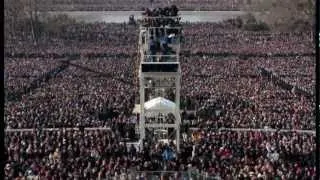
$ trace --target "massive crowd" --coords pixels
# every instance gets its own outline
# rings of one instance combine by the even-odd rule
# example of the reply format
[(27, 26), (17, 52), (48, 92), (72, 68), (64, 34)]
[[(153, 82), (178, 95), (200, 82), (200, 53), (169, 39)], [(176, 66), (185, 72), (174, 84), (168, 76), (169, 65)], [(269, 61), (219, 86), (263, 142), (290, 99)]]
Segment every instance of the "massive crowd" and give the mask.
[(6, 70), (6, 85), (7, 91), (13, 92), (17, 92), (28, 87), (32, 82), (33, 81), (42, 76), (47, 72), (57, 67), (59, 63), (59, 61), (51, 58), (47, 59), (37, 58), (6, 58), (5, 64)]
[(131, 54), (138, 51), (134, 43), (138, 42), (138, 27), (125, 24), (109, 24), (105, 23), (85, 24), (76, 23), (65, 27), (63, 31), (55, 32), (44, 32), (42, 36), (39, 39), (37, 43), (33, 43), (32, 36), (27, 35), (22, 32), (17, 32), (18, 37), (11, 37), (6, 40), (6, 47), (5, 52), (10, 56), (27, 56), (29, 55), (50, 57), (53, 56), (60, 56), (77, 54), (78, 55), (98, 54), (113, 55), (118, 55), (122, 53)]
[[(197, 107), (203, 111), (207, 111), (211, 112), (212, 109), (222, 110), (220, 116), (215, 118), (209, 113), (208, 123), (220, 127), (262, 128), (266, 126), (274, 128), (285, 129), (314, 129), (313, 108), (314, 100), (298, 95), (293, 91), (284, 90), (272, 83), (270, 79), (264, 77), (258, 72), (257, 67), (263, 66), (269, 68), (268, 64), (275, 64), (279, 62), (284, 62), (288, 67), (293, 66), (297, 66), (301, 60), (294, 60), (283, 58), (254, 58), (245, 60), (234, 57), (229, 57), (221, 59), (207, 58), (209, 59), (198, 58), (196, 61), (193, 56), (182, 60), (182, 71), (185, 78), (182, 82), (182, 99), (189, 99), (186, 106)], [(314, 67), (313, 58), (303, 58), (304, 61), (298, 69), (291, 75), (290, 80), (297, 80), (305, 69)], [(311, 81), (315, 79), (313, 72), (309, 71), (305, 77)], [(303, 64), (309, 64), (310, 66), (304, 68)]]
[[(136, 119), (132, 112), (138, 93), (137, 88), (134, 84), (134, 62), (137, 58), (137, 46), (138, 32), (136, 27), (125, 24), (109, 24), (98, 23), (89, 25), (71, 25), (61, 34), (44, 35), (37, 45), (25, 36), (7, 40), (6, 48), (5, 69), (7, 76), (6, 91), (12, 94), (19, 91), (22, 97), (18, 100), (8, 100), (5, 104), (5, 125), (6, 129), (37, 128), (35, 132), (6, 132), (6, 155), (7, 153), (6, 177), (38, 176), (42, 179), (93, 179), (109, 177), (128, 179), (132, 173), (143, 176), (139, 171), (170, 170), (184, 172), (192, 170), (222, 179), (230, 179), (250, 177), (258, 179), (266, 179), (277, 176), (281, 179), (306, 179), (314, 176), (315, 137), (313, 134), (257, 132), (219, 131), (220, 127), (233, 128), (250, 128), (301, 129), (314, 130), (313, 109), (314, 100), (289, 90), (285, 90), (273, 83), (271, 79), (260, 74), (257, 67), (266, 68), (293, 84), (313, 92), (315, 77), (311, 43), (307, 32), (299, 33), (243, 32), (229, 25), (215, 24), (185, 24), (181, 63), (183, 79), (181, 93), (181, 104), (183, 111), (196, 109), (196, 117), (182, 119), (184, 123), (200, 128), (197, 138), (192, 138), (190, 131), (182, 144), (181, 150), (172, 160), (163, 160), (162, 154), (167, 147), (161, 144), (147, 144), (143, 151), (139, 152), (135, 148), (122, 143), (123, 139), (133, 139)], [(41, 128), (55, 128), (71, 127), (105, 127), (111, 130), (73, 131), (41, 131)], [(31, 91), (23, 91), (36, 79), (41, 79)], [(60, 72), (53, 76), (49, 76), (52, 70), (57, 68), (64, 65)], [(186, 175), (176, 174), (175, 180)]]
[(183, 47), (185, 51), (190, 51), (190, 53), (207, 53), (211, 54), (215, 53), (238, 54), (246, 54), (259, 55), (263, 54), (272, 55), (280, 54), (284, 55), (289, 54), (309, 54), (314, 53), (314, 50), (312, 40), (312, 33), (307, 31), (305, 32), (278, 32), (273, 33), (267, 32), (249, 32), (251, 31), (244, 32), (241, 30), (231, 26), (231, 24), (218, 26), (214, 24), (198, 23), (192, 23), (184, 26), (185, 43)]
[[(190, 136), (182, 143), (181, 152), (175, 154), (170, 160), (164, 160), (163, 153), (167, 148), (173, 148), (173, 145), (155, 144), (145, 143), (143, 150), (139, 151), (135, 146), (124, 143), (119, 143), (119, 138), (115, 133), (108, 131), (72, 131), (58, 130), (60, 131), (32, 132), (15, 132), (7, 133), (6, 142), (8, 161), (5, 168), (6, 178), (30, 176), (37, 177), (41, 179), (99, 179), (103, 178), (126, 179), (136, 179), (142, 176), (141, 171), (152, 171), (167, 170), (181, 172), (185, 172), (197, 170), (217, 179), (268, 179), (276, 177), (280, 179), (307, 179), (315, 176), (314, 161), (315, 137), (307, 134), (287, 133), (240, 132), (212, 131), (201, 130), (199, 138), (194, 142)], [(182, 179), (186, 174), (177, 174), (175, 179)], [(150, 179), (150, 175), (142, 179)], [(151, 176), (157, 176), (156, 172)]]
[[(185, 109), (195, 108), (204, 110), (209, 107), (223, 109), (222, 115), (217, 119), (207, 119), (211, 122), (222, 123), (218, 126), (253, 128), (261, 128), (268, 126), (273, 128), (296, 129), (313, 129), (312, 106), (313, 100), (296, 94), (292, 91), (283, 90), (257, 72), (257, 67), (264, 65), (268, 68), (268, 60), (250, 59), (245, 60), (234, 57), (220, 59), (206, 58), (195, 56), (182, 59), (182, 68), (184, 79), (182, 83), (182, 103)], [(6, 110), (8, 127), (13, 128), (37, 128), (36, 121), (44, 126), (57, 127), (72, 126), (76, 122), (86, 126), (102, 126), (102, 121), (98, 121), (99, 113), (111, 110), (127, 116), (120, 116), (120, 121), (126, 121), (130, 115), (135, 101), (134, 96), (138, 89), (128, 82), (133, 82), (133, 66), (130, 58), (110, 58), (81, 59), (68, 61), (68, 67), (54, 78), (50, 79), (45, 85), (27, 94), (18, 102), (8, 102)], [(286, 61), (287, 66), (297, 65), (297, 60), (278, 58), (269, 60), (269, 64)], [(307, 74), (303, 77), (314, 81), (313, 73), (305, 70), (301, 65), (301, 71)], [(293, 81), (301, 76), (298, 70), (296, 75), (291, 77)], [(312, 69), (312, 59), (309, 57), (309, 65), (308, 69)], [(304, 58), (304, 62), (308, 62), (308, 58)], [(41, 124), (37, 119), (43, 119)], [(29, 77), (25, 78), (30, 81)]]
[[(227, 54), (244, 55), (268, 56), (305, 55), (312, 55), (314, 51), (311, 35), (312, 33), (308, 31), (304, 32), (285, 32), (279, 33), (243, 31), (234, 27), (229, 23), (224, 24), (206, 23), (182, 24), (184, 37), (182, 46), (182, 50), (187, 54), (208, 54), (206, 55), (214, 54), (229, 55)], [(75, 24), (65, 27), (64, 31), (57, 33), (45, 33), (36, 45), (33, 41), (30, 36), (20, 33), (18, 37), (6, 39), (6, 53), (11, 56), (17, 56), (23, 54), (32, 54), (43, 55), (54, 54), (58, 55), (71, 54), (101, 54), (108, 55), (131, 54), (137, 52), (137, 48), (133, 44), (138, 43), (139, 32), (136, 26), (124, 24), (93, 23), (95, 24)]]
[[(261, 65), (265, 68), (269, 69), (275, 74), (283, 78), (292, 84), (299, 86), (297, 87), (302, 87), (308, 91), (311, 92), (315, 92), (315, 78), (311, 78), (314, 70), (314, 61), (313, 56), (297, 56), (293, 58), (282, 58), (278, 59), (274, 58), (266, 59), (261, 59)], [(296, 74), (293, 77), (292, 74)]]
[[(18, 102), (8, 102), (8, 114), (7, 118), (9, 128), (25, 128), (46, 127), (70, 127), (78, 124), (84, 126), (103, 126), (104, 120), (108, 120), (98, 116), (101, 114), (115, 113), (119, 114), (117, 121), (127, 121), (134, 103), (134, 97), (133, 99), (134, 90), (133, 86), (112, 78), (117, 77), (128, 80), (132, 77), (130, 63), (129, 59), (102, 58), (91, 60), (77, 60), (68, 62), (69, 67), (59, 74), (54, 78), (49, 80), (45, 85), (27, 94)], [(120, 71), (113, 72), (116, 68)], [(111, 118), (107, 121), (113, 121)]]

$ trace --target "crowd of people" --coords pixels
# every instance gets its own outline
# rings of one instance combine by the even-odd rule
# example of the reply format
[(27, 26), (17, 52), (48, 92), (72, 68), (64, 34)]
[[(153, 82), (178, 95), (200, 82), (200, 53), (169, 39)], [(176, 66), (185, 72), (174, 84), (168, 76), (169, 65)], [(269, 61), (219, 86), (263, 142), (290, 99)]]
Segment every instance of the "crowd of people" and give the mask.
[(315, 53), (313, 46), (313, 33), (308, 31), (304, 32), (277, 32), (273, 33), (267, 32), (254, 32), (248, 31), (244, 32), (243, 30), (236, 28), (231, 25), (224, 25), (218, 26), (212, 23), (191, 23), (183, 26), (183, 33), (185, 38), (185, 42), (183, 45), (183, 49), (191, 53), (220, 54), (238, 54), (261, 55), (282, 55), (282, 56), (294, 54), (298, 55)]
[[(206, 59), (196, 56), (182, 58), (181, 63), (184, 80), (182, 84), (182, 103), (184, 109), (200, 109), (209, 103), (212, 108), (219, 108), (224, 110), (219, 119), (208, 119), (208, 121), (220, 124), (220, 126), (251, 128), (262, 128), (266, 126), (283, 129), (314, 129), (312, 112), (314, 100), (298, 95), (292, 91), (283, 90), (259, 73), (256, 68), (260, 66), (270, 68), (270, 64), (286, 61), (287, 67), (298, 66), (300, 61), (280, 58), (268, 60), (264, 59), (249, 59), (245, 60), (234, 57), (219, 59), (210, 58)], [(13, 128), (37, 128), (36, 122), (41, 123), (36, 119), (43, 119), (41, 125), (49, 127), (56, 127), (73, 126), (75, 122), (87, 126), (103, 126), (102, 121), (98, 121), (99, 114), (110, 110), (126, 114), (120, 121), (128, 120), (134, 106), (137, 88), (127, 82), (133, 82), (133, 66), (130, 58), (112, 58), (81, 59), (70, 61), (67, 68), (54, 78), (49, 80), (45, 85), (27, 94), (18, 102), (8, 102), (6, 110), (8, 127)], [(304, 78), (308, 78), (311, 83), (315, 78), (310, 69), (314, 68), (311, 59), (304, 58), (299, 69), (305, 72)], [(297, 70), (290, 74), (290, 79), (299, 81), (301, 73)], [(7, 87), (15, 87), (20, 81), (19, 77), (16, 82)], [(14, 70), (9, 66), (8, 70), (13, 70), (9, 75), (13, 79)], [(32, 80), (28, 77), (22, 78), (28, 82)], [(246, 106), (241, 106), (242, 102), (248, 102)], [(305, 68), (303, 64), (310, 64)], [(279, 67), (276, 63), (273, 67)], [(22, 68), (28, 70), (27, 66)], [(23, 71), (18, 71), (22, 75)]]
[[(184, 79), (182, 82), (182, 88), (181, 92), (184, 102), (190, 102), (185, 106), (192, 108), (196, 107), (205, 111), (214, 112), (209, 109), (222, 110), (220, 117), (213, 118), (211, 113), (206, 121), (214, 127), (264, 128), (265, 126), (282, 129), (315, 129), (314, 123), (313, 110), (314, 100), (303, 96), (298, 95), (293, 91), (285, 90), (278, 86), (272, 83), (270, 79), (264, 77), (258, 72), (257, 67), (262, 66), (270, 69), (270, 64), (281, 62), (287, 64), (287, 66), (298, 66), (300, 61), (288, 59), (278, 58), (267, 60), (268, 58), (261, 59), (255, 58), (243, 60), (236, 57), (229, 57), (220, 59), (210, 58), (206, 59), (202, 58), (194, 59), (194, 57), (190, 57), (182, 60), (182, 70)], [(311, 56), (308, 63), (308, 58), (304, 58), (300, 68), (301, 70), (315, 68)], [(307, 75), (303, 78), (308, 78), (310, 82), (315, 80), (315, 75), (312, 71), (308, 71)], [(292, 79), (296, 80), (302, 75), (298, 70), (290, 74)], [(310, 66), (304, 68), (303, 64), (309, 64)]]
[[(187, 137), (183, 140), (180, 153), (175, 152), (175, 156), (169, 160), (163, 159), (163, 153), (169, 145), (147, 143), (146, 147), (141, 151), (125, 144), (122, 139), (134, 137), (134, 129), (138, 119), (132, 112), (138, 96), (138, 88), (134, 84), (134, 62), (137, 58), (138, 27), (122, 24), (112, 24), (96, 23), (84, 25), (71, 25), (61, 34), (53, 34), (45, 36), (36, 45), (26, 36), (6, 40), (5, 71), (7, 75), (6, 90), (12, 94), (22, 91), (29, 83), (64, 64), (62, 71), (42, 81), (31, 91), (25, 92), (20, 100), (7, 100), (5, 104), (5, 126), (7, 130), (30, 128), (36, 131), (6, 132), (6, 144), (7, 164), (5, 169), (7, 179), (14, 177), (37, 176), (41, 179), (93, 179), (109, 177), (128, 179), (130, 174), (147, 177), (139, 172), (144, 171), (170, 170), (184, 172), (192, 170), (220, 179), (243, 179), (250, 177), (254, 179), (266, 179), (276, 176), (280, 179), (306, 179), (315, 175), (314, 159), (315, 149), (315, 135), (306, 133), (220, 131), (219, 128), (272, 128), (276, 129), (311, 130), (315, 128), (313, 116), (314, 100), (289, 90), (283, 89), (257, 71), (258, 67), (265, 68), (284, 78), (290, 83), (313, 91), (315, 79), (311, 43), (307, 33), (244, 32), (229, 25), (204, 23), (184, 25), (184, 41), (182, 45), (181, 67), (182, 71), (181, 108), (185, 112), (191, 109), (196, 110), (196, 116), (190, 119), (184, 117), (182, 122), (200, 128), (197, 138), (192, 138), (190, 130), (186, 129)], [(64, 130), (42, 132), (41, 128), (65, 128), (68, 127), (103, 127), (111, 130), (72, 131)], [(176, 174), (175, 180), (187, 174)]]
[[(120, 140), (114, 132), (98, 130), (94, 131), (66, 131), (62, 129), (58, 131), (26, 132), (13, 132), (7, 133), (5, 144), (7, 148), (6, 152), (8, 159), (5, 168), (5, 174), (8, 179), (15, 177), (39, 177), (39, 179), (102, 179), (106, 178), (123, 179), (139, 179), (144, 176), (138, 172), (169, 170), (171, 171), (184, 172), (205, 172), (207, 177), (213, 177), (217, 179), (268, 179), (276, 177), (280, 179), (307, 179), (315, 176), (314, 159), (315, 139), (314, 135), (290, 133), (211, 131), (202, 130), (198, 132), (198, 138), (194, 141), (190, 135), (182, 143), (180, 154), (175, 152), (169, 160), (163, 154), (169, 148), (174, 148), (174, 145), (155, 144), (145, 143), (141, 151), (133, 145), (119, 142)], [(183, 179), (183, 177), (190, 177), (189, 173), (176, 174), (174, 179)], [(155, 173), (141, 179), (148, 179), (159, 175)]]
[[(144, 55), (149, 56), (145, 61), (154, 61), (152, 62), (159, 61), (161, 62), (166, 61), (176, 61), (176, 57), (180, 50), (176, 48), (179, 46), (181, 34), (181, 28), (180, 19), (178, 15), (178, 11), (177, 7), (173, 5), (172, 7), (158, 8), (152, 10), (146, 9), (143, 13), (142, 26), (144, 27), (144, 31), (141, 37), (143, 39), (141, 47), (147, 45), (147, 49), (144, 49)], [(161, 56), (161, 58), (156, 58), (156, 56)], [(146, 40), (147, 37), (150, 40)]]
[[(312, 56), (297, 56), (294, 58), (281, 58), (277, 59), (271, 58), (269, 59), (271, 60), (263, 59), (260, 61), (265, 63), (261, 64), (262, 66), (270, 70), (276, 75), (280, 76), (286, 80), (290, 83), (303, 88), (312, 93), (315, 94), (315, 84), (314, 67), (314, 57)], [(286, 62), (290, 60), (290, 63)], [(294, 74), (296, 75), (291, 75)]]
[[(100, 0), (71, 0), (67, 1), (63, 0), (51, 0), (47, 1), (39, 0), (39, 8), (43, 10), (50, 11), (133, 11), (131, 10), (142, 11), (146, 6), (161, 7), (171, 5), (178, 4), (181, 10), (209, 10), (214, 11), (235, 10), (239, 10), (245, 6), (245, 5), (250, 4), (250, 0), (227, 0), (223, 1), (217, 0), (172, 0), (168, 1), (158, 0), (110, 0), (106, 1)], [(43, 1), (43, 3), (40, 2)]]
[(152, 9), (146, 8), (144, 12), (142, 13), (143, 17), (142, 20), (142, 24), (143, 26), (152, 27), (172, 27), (181, 26), (180, 21), (181, 18), (179, 17), (178, 16), (179, 11), (177, 7), (174, 5), (170, 6), (172, 7), (156, 8)]
[[(280, 33), (244, 31), (236, 28), (230, 24), (204, 23), (183, 23), (183, 42), (181, 47), (183, 52), (187, 54), (210, 55), (227, 55), (231, 54), (238, 55), (272, 56), (313, 55), (314, 51), (312, 40), (312, 33), (308, 31), (304, 32), (286, 32)], [(125, 54), (129, 55), (137, 52), (137, 48), (133, 45), (138, 42), (139, 30), (136, 26), (125, 24), (93, 23), (95, 24), (73, 24), (65, 27), (64, 31), (57, 33), (44, 33), (36, 45), (32, 40), (31, 36), (20, 33), (18, 37), (6, 39), (5, 52), (12, 57), (25, 55), (26, 54), (31, 54), (35, 56), (46, 55), (53, 55), (60, 56), (68, 54), (95, 54), (114, 55)]]
[(6, 73), (5, 78), (7, 91), (12, 92), (17, 92), (28, 87), (29, 87), (32, 82), (33, 81), (42, 76), (47, 72), (55, 68), (59, 65), (59, 61), (52, 58), (45, 59), (41, 58), (6, 58), (6, 62), (5, 60), (4, 65), (6, 68)]
[(125, 54), (129, 55), (138, 51), (134, 44), (138, 42), (139, 29), (135, 26), (129, 25), (124, 23), (120, 24), (97, 23), (89, 24), (76, 23), (65, 26), (62, 30), (55, 32), (43, 32), (43, 34), (36, 43), (33, 41), (32, 36), (18, 31), (16, 33), (14, 37), (8, 37), (5, 44), (5, 53), (11, 57), (26, 57), (31, 56), (40, 57), (38, 56), (47, 57), (56, 57), (78, 55), (78, 56), (82, 55), (87, 56), (91, 54), (108, 55), (116, 55)]
[[(101, 58), (92, 60), (87, 59), (70, 61), (67, 68), (54, 78), (49, 80), (45, 85), (27, 94), (18, 102), (8, 102), (7, 122), (8, 127), (13, 128), (59, 127), (71, 127), (78, 124), (87, 127), (94, 126), (96, 127), (103, 126), (104, 121), (115, 121), (111, 118), (105, 119), (101, 117), (105, 114), (120, 114), (116, 122), (124, 121), (128, 121), (134, 102), (134, 87), (119, 80), (133, 81), (131, 72), (133, 67), (130, 64), (130, 59)], [(119, 77), (118, 80), (112, 77)]]

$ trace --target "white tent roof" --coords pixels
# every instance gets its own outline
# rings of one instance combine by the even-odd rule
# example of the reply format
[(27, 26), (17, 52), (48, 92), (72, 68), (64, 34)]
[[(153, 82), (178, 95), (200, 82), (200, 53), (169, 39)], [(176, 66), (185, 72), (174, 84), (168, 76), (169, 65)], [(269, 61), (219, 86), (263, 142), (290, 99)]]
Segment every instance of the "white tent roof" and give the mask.
[(140, 104), (135, 104), (135, 106), (133, 110), (133, 114), (140, 114)]
[(176, 108), (176, 104), (173, 102), (169, 100), (162, 97), (158, 97), (153, 99), (152, 99), (146, 102), (144, 106), (145, 110), (151, 112), (159, 112), (174, 113)]

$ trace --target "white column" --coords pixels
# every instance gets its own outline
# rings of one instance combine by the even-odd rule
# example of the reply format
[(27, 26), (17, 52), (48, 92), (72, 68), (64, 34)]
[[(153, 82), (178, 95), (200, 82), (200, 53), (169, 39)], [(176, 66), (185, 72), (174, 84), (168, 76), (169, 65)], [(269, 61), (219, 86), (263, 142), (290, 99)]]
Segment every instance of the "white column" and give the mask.
[[(180, 117), (180, 89), (181, 89), (180, 85), (181, 81), (180, 83), (180, 77), (181, 75), (180, 74), (175, 77), (175, 82), (176, 88), (175, 86), (176, 90), (175, 95), (176, 95), (175, 97), (176, 111), (176, 115), (179, 115)], [(179, 125), (181, 122), (182, 121), (179, 121)]]
[(145, 80), (143, 72), (141, 72), (140, 79), (140, 119), (139, 123), (140, 127), (140, 137), (141, 143), (140, 145), (142, 150), (143, 145), (142, 141), (145, 137), (145, 114), (144, 110), (145, 94), (145, 89), (144, 84), (145, 84), (144, 82)]
[(175, 94), (176, 94), (175, 98), (176, 110), (175, 114), (176, 122), (176, 143), (178, 153), (180, 150), (180, 126), (181, 122), (180, 111), (180, 74), (178, 75), (176, 75), (175, 80), (176, 90)]
[[(175, 40), (178, 44), (177, 53), (176, 51), (178, 58), (179, 56), (179, 55), (181, 47), (181, 34), (177, 34), (175, 38), (177, 39)], [(180, 29), (179, 29), (180, 31), (182, 30)], [(179, 63), (179, 60), (178, 61)]]
[(180, 152), (180, 124), (177, 124), (176, 129), (176, 140), (177, 152)]

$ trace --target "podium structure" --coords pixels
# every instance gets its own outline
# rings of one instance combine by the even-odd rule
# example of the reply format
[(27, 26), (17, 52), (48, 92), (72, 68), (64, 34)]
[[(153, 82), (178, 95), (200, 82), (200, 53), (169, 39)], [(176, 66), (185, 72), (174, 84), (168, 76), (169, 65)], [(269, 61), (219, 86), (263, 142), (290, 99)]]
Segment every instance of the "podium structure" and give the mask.
[(180, 90), (181, 72), (179, 60), (181, 35), (180, 16), (143, 16), (140, 26), (139, 43), (139, 76), (140, 109), (139, 124), (140, 144), (142, 149), (144, 140), (154, 143), (162, 142), (167, 143), (173, 142), (175, 145), (178, 152), (180, 149), (180, 126), (181, 122), (180, 111)]

